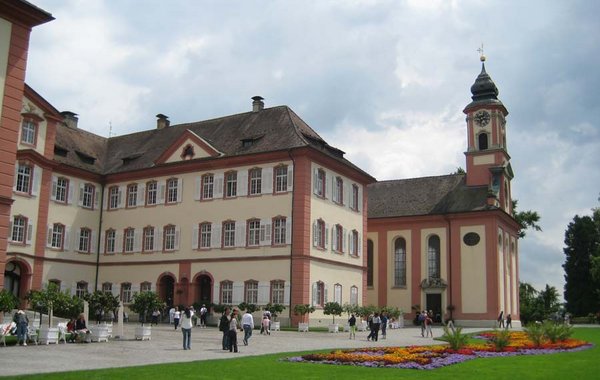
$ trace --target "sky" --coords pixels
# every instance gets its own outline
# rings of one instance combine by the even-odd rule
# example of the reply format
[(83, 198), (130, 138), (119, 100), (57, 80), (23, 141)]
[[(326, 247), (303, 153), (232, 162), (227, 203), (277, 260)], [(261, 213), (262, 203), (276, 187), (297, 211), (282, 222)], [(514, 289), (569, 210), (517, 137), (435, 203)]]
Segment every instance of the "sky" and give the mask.
[(540, 291), (547, 283), (562, 292), (564, 284), (564, 232), (575, 215), (591, 215), (591, 208), (600, 206), (600, 17), (600, 2), (568, 0), (402, 0), (288, 0), (284, 1), (170, 0), (30, 0), (57, 19), (32, 30), (26, 82), (59, 110), (78, 113), (79, 127), (105, 137), (155, 128), (158, 112), (169, 116), (172, 124), (197, 121), (250, 111), (252, 95), (265, 97), (265, 107), (288, 105), (331, 145), (346, 151), (346, 157), (379, 180), (443, 175), (465, 166), (466, 132), (464, 108), (471, 100), (470, 88), (481, 69), (478, 49), (483, 43), (487, 71), (498, 86), (500, 99), (507, 108), (507, 145), (515, 175), (512, 191), (520, 210), (538, 211), (543, 232), (529, 232), (520, 243), (520, 278)]

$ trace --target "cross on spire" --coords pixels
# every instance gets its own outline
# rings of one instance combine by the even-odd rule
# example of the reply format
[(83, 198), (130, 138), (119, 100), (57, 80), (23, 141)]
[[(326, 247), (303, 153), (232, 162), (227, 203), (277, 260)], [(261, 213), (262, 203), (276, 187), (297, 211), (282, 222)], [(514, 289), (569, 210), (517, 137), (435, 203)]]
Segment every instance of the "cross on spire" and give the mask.
[(486, 59), (486, 58), (484, 54), (484, 47), (483, 42), (480, 47), (476, 50), (480, 53), (480, 59), (483, 63)]

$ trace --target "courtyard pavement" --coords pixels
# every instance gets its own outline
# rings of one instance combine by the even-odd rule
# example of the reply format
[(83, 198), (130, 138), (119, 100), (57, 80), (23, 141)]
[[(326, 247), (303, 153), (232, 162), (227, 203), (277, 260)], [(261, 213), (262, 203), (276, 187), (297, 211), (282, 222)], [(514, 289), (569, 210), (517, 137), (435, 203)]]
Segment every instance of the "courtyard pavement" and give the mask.
[[(222, 350), (222, 333), (215, 327), (201, 328), (197, 327), (193, 328), (191, 350), (182, 350), (182, 332), (167, 324), (152, 327), (152, 339), (148, 341), (134, 341), (134, 330), (137, 324), (129, 323), (124, 326), (124, 338), (120, 340), (111, 340), (106, 343), (92, 343), (37, 345), (0, 347), (0, 359), (3, 364), (2, 373), (7, 376), (77, 370), (123, 367), (165, 363), (185, 362), (214, 359), (227, 359), (237, 357), (322, 349), (422, 345), (440, 343), (430, 338), (421, 337), (419, 328), (411, 326), (407, 328), (388, 330), (386, 340), (380, 338), (378, 342), (367, 341), (368, 332), (358, 332), (355, 340), (349, 340), (348, 333), (307, 332), (275, 331), (268, 335), (260, 335), (259, 330), (254, 330), (248, 346), (242, 344), (243, 332), (238, 332), (239, 353), (231, 353)], [(441, 327), (434, 327), (434, 338), (442, 335)], [(480, 331), (484, 329), (466, 328), (463, 332)]]

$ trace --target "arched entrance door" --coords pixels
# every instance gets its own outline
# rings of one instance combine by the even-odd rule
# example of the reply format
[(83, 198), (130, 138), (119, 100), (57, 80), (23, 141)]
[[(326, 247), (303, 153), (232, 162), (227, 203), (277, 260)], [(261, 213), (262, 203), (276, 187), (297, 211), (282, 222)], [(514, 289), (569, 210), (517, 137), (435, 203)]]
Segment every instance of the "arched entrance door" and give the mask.
[(196, 301), (201, 305), (204, 304), (208, 306), (211, 302), (212, 298), (212, 281), (210, 276), (206, 275), (200, 275), (196, 281), (196, 293), (197, 297)]
[(169, 275), (165, 275), (160, 279), (159, 286), (159, 297), (165, 302), (168, 307), (174, 306), (174, 290), (175, 280), (173, 276)]
[(22, 271), (21, 267), (17, 262), (11, 261), (6, 264), (5, 268), (4, 277), (4, 289), (12, 293), (19, 298), (20, 295), (21, 285)]

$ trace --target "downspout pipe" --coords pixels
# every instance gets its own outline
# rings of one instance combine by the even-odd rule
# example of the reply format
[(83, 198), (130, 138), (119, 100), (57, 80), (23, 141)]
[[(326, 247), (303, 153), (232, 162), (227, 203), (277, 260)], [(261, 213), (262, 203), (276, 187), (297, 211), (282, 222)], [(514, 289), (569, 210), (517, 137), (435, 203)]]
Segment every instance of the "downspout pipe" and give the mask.
[[(451, 255), (452, 249), (452, 226), (451, 221), (447, 215), (444, 218), (448, 225), (448, 237), (447, 241), (448, 263), (448, 302), (447, 309), (450, 305), (454, 306), (452, 300), (452, 253)], [(451, 318), (454, 319), (453, 310), (448, 310)]]
[[(294, 208), (295, 190), (296, 182), (297, 181), (293, 180), (292, 190), (291, 211), (291, 215), (290, 215), (292, 223), (290, 225), (292, 229), (290, 232), (291, 239), (290, 252), (290, 272), (289, 270), (290, 285), (289, 306), (288, 308), (290, 324), (291, 325), (293, 309), (292, 308), (292, 301), (293, 287), (294, 285), (292, 281), (293, 265), (293, 257), (294, 237), (293, 233), (294, 213)], [(296, 175), (295, 161), (290, 148), (288, 150), (288, 155), (292, 163), (293, 169), (293, 175)]]
[(100, 215), (98, 227), (98, 231), (96, 245), (96, 257), (95, 274), (95, 278), (94, 291), (98, 291), (99, 268), (100, 248), (102, 236), (103, 214), (104, 204), (103, 206), (105, 186), (101, 184), (100, 201)]

